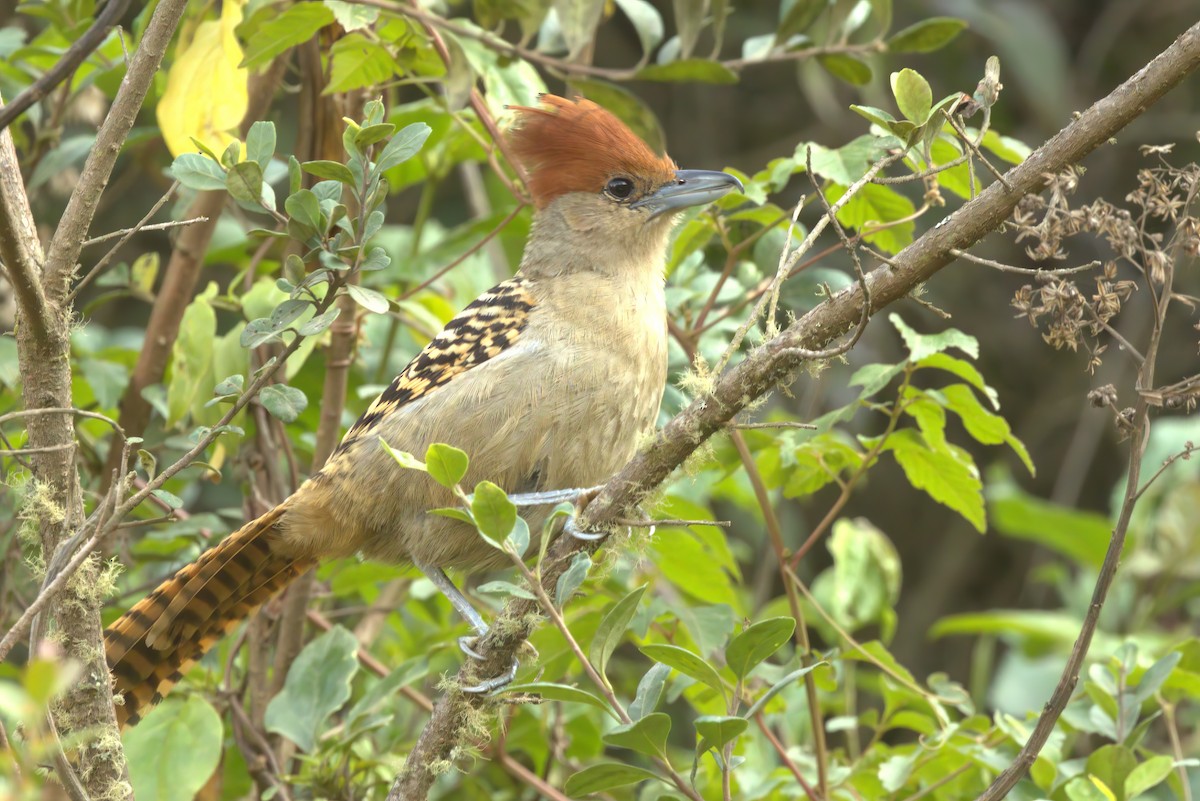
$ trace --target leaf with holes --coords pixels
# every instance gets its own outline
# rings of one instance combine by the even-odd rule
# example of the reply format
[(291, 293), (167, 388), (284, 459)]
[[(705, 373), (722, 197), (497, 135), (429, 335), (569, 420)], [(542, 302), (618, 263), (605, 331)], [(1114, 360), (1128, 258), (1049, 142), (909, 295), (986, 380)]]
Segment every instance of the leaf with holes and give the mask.
[(259, 396), (259, 402), (274, 416), (286, 423), (293, 422), (307, 406), (307, 399), (304, 393), (299, 389), (282, 384), (275, 384), (264, 387)]

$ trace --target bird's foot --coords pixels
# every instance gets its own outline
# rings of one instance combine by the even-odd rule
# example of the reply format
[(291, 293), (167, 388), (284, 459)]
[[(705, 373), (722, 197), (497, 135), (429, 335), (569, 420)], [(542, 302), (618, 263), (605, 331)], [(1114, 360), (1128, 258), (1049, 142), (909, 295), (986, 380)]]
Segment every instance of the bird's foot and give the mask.
[[(585, 488), (575, 488), (509, 495), (509, 500), (518, 506), (533, 506), (554, 504), (568, 502), (574, 504), (577, 509), (585, 505), (593, 499), (603, 487), (596, 486)], [(575, 523), (576, 515), (572, 513), (568, 517), (563, 530), (574, 538), (586, 541), (595, 541), (605, 537), (607, 532), (590, 532), (578, 528)]]
[[(461, 687), (462, 692), (473, 694), (486, 694), (505, 687), (515, 679), (520, 664), (518, 659), (514, 657), (511, 666), (502, 674), (482, 681), (474, 685)], [(475, 636), (462, 636), (458, 640), (459, 647), (466, 656), (477, 661), (484, 661), (485, 657), (474, 648), (475, 644), (482, 638), (483, 634)]]
[[(415, 563), (419, 570), (441, 591), (461, 617), (467, 621), (477, 634), (458, 638), (459, 647), (465, 655), (477, 661), (483, 661), (485, 657), (475, 649), (474, 644), (488, 633), (489, 629), (479, 613), (465, 596), (458, 589), (441, 568), (431, 565)], [(502, 675), (487, 679), (475, 685), (461, 688), (465, 692), (479, 694), (488, 693), (505, 686), (513, 681), (519, 667), (519, 660), (514, 657), (512, 665)]]

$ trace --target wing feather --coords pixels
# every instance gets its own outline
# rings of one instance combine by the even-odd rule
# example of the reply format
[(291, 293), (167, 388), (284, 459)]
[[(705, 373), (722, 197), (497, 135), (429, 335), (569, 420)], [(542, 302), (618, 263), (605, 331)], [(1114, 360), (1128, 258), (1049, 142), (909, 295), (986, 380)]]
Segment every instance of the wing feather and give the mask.
[(499, 284), (479, 297), (448, 322), (442, 331), (420, 352), (379, 396), (349, 430), (342, 442), (341, 449), (369, 433), (380, 420), (407, 404), (423, 397), (474, 367), (496, 357), (516, 344), (528, 322), (529, 315), (535, 304), (526, 279), (518, 276)]

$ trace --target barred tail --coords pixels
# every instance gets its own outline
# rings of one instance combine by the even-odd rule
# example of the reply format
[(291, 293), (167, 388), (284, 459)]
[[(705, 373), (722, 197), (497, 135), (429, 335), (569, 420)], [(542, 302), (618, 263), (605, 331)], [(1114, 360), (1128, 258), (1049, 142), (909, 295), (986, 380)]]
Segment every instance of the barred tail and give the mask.
[(133, 726), (180, 680), (185, 671), (234, 626), (316, 563), (312, 559), (280, 553), (278, 535), (275, 528), (287, 506), (286, 502), (256, 520), (249, 523), (173, 575), (108, 628), (104, 634), (107, 661), (115, 679), (116, 690), (124, 695), (124, 704), (116, 706), (119, 725)]

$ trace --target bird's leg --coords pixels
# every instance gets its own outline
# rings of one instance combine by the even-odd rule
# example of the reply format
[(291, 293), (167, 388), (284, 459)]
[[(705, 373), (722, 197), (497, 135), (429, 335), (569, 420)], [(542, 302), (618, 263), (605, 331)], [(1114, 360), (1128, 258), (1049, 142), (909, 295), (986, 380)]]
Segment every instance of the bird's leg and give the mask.
[[(428, 578), (449, 601), (458, 614), (473, 628), (477, 635), (460, 637), (457, 644), (466, 656), (481, 661), (485, 658), (473, 648), (473, 644), (488, 633), (489, 628), (479, 613), (440, 567), (419, 563), (415, 566)], [(504, 674), (484, 681), (476, 685), (461, 688), (464, 693), (487, 693), (505, 686), (514, 680), (519, 666), (519, 662), (515, 657), (512, 665)]]
[(565, 502), (576, 502), (583, 498), (593, 497), (603, 486), (584, 488), (573, 488), (526, 493), (512, 494), (507, 497), (515, 505), (519, 507), (555, 504)]
[[(575, 503), (577, 507), (595, 497), (603, 487), (599, 486), (584, 488), (574, 488), (508, 495), (509, 499), (517, 507), (555, 504), (565, 502)], [(571, 514), (564, 526), (564, 531), (571, 536), (581, 540), (592, 541), (605, 537), (605, 532), (587, 532), (575, 527), (575, 515)]]

